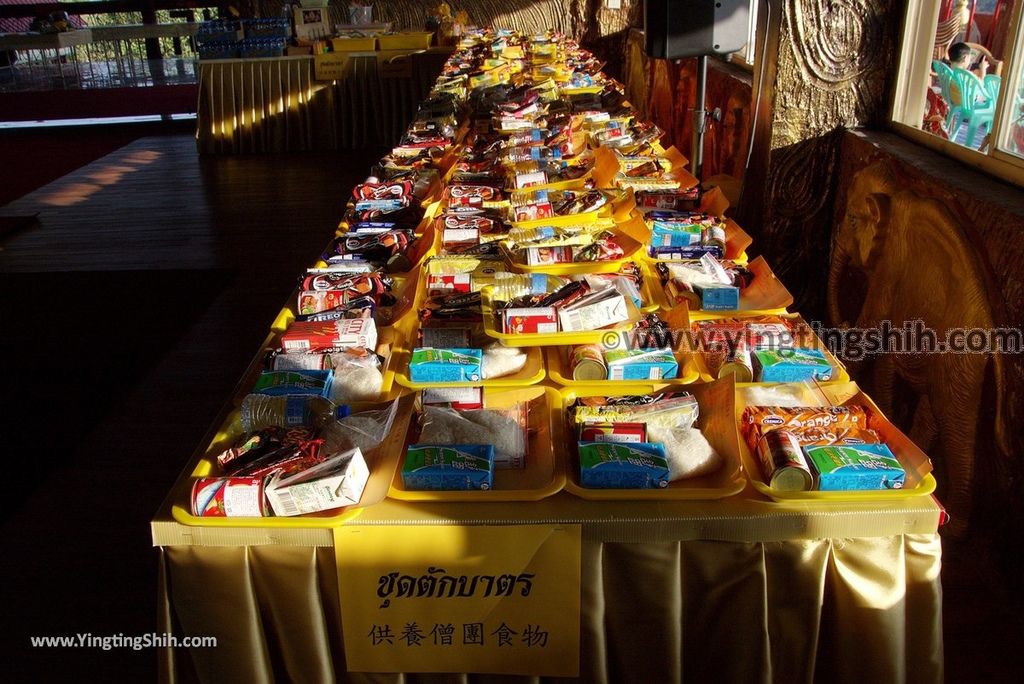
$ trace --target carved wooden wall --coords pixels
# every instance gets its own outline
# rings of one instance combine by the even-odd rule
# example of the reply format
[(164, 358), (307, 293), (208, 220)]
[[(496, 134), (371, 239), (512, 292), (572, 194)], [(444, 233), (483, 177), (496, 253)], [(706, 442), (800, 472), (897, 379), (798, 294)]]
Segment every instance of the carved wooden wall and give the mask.
[(822, 313), (825, 269), (820, 268), (829, 255), (831, 219), (841, 128), (878, 125), (886, 117), (888, 88), (891, 81), (903, 3), (880, 0), (773, 0), (766, 47), (768, 57), (761, 96), (763, 124), (757, 134), (764, 138), (760, 156), (755, 148), (755, 161), (761, 168), (749, 170), (738, 218), (755, 236), (755, 243), (794, 295), (797, 308), (811, 317)]
[[(691, 157), (692, 116), (691, 111), (696, 99), (696, 59), (658, 60), (648, 58), (644, 53), (644, 42), (641, 34), (635, 32), (628, 38), (625, 48), (625, 84), (627, 97), (641, 113), (666, 131), (665, 143), (675, 144), (687, 157)], [(742, 72), (739, 68), (716, 60), (709, 60), (706, 102), (707, 109), (721, 108), (723, 116), (722, 121), (710, 123), (705, 135), (704, 156), (704, 178), (726, 173), (738, 179), (743, 179), (750, 136), (751, 90), (750, 75)]]
[[(971, 273), (973, 268), (950, 266), (962, 262), (939, 256), (944, 248), (917, 250), (909, 268), (920, 272), (919, 286), (932, 290), (926, 297), (941, 300), (939, 310), (947, 325), (958, 327), (978, 324), (972, 320), (990, 311), (994, 327), (1022, 327), (1024, 317), (1024, 191), (1009, 187), (889, 133), (872, 132), (858, 133), (849, 132), (842, 135), (836, 174), (836, 196), (833, 225), (837, 235), (845, 221), (854, 182), (862, 174), (886, 168), (895, 178), (894, 188), (918, 202), (938, 202), (961, 230), (964, 241), (955, 252), (974, 256), (981, 273), (979, 283)], [(971, 517), (973, 531), (1007, 539), (1022, 539), (1024, 495), (1019, 484), (1024, 480), (1024, 459), (1018, 446), (1024, 443), (1024, 428), (1020, 415), (1024, 407), (1024, 354), (1007, 354), (988, 364), (979, 399), (974, 406), (957, 404), (968, 390), (969, 377), (960, 377), (947, 388), (932, 392), (929, 403), (938, 417), (951, 410), (977, 413), (977, 442), (970, 447), (972, 473), (947, 473), (947, 463), (935, 462), (942, 484), (949, 489), (965, 476), (971, 484), (974, 511)], [(896, 404), (892, 416), (908, 433), (918, 429), (905, 399), (916, 394), (908, 385), (924, 386), (901, 375), (893, 389), (904, 396), (904, 407)], [(843, 317), (848, 317), (863, 307), (863, 295), (843, 284)], [(888, 391), (875, 386), (877, 361), (855, 377), (871, 394)], [(970, 311), (958, 310), (957, 300), (976, 288), (985, 301), (973, 305)], [(928, 359), (922, 374), (944, 363), (960, 363), (957, 358), (971, 355), (955, 354)], [(918, 437), (935, 461), (943, 460), (942, 437), (930, 446)], [(968, 510), (950, 510), (963, 526)], [(953, 509), (954, 497), (947, 490), (943, 501)], [(1001, 428), (1006, 437), (1002, 444), (992, 436)], [(946, 239), (935, 230), (934, 240)], [(904, 291), (902, 298), (918, 296)], [(926, 318), (923, 310), (914, 316)], [(897, 326), (902, 322), (889, 315)]]

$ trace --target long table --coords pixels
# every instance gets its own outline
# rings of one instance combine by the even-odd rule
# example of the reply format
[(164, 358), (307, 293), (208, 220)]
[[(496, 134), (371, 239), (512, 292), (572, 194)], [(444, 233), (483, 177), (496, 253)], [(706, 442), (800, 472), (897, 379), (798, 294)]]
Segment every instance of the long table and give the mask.
[[(663, 502), (592, 502), (563, 492), (540, 502), (503, 504), (410, 503), (385, 499), (343, 526), (582, 524), (583, 542), (580, 682), (738, 681), (942, 681), (942, 657), (939, 506), (929, 497), (896, 501), (886, 505), (848, 504), (781, 506), (765, 501), (749, 488), (737, 496), (719, 501)], [(170, 497), (152, 523), (153, 542), (160, 552), (159, 631), (218, 637), (218, 648), (164, 651), (161, 663), (162, 678), (173, 681), (411, 681), (403, 678), (346, 672), (331, 528), (190, 527), (173, 521)], [(466, 677), (423, 677), (423, 681), (467, 681)], [(189, 486), (184, 477), (175, 491)]]
[(223, 154), (344, 149), (394, 145), (416, 112), (417, 103), (426, 97), (451, 51), (445, 47), (421, 51), (349, 52), (342, 77), (332, 81), (317, 81), (313, 56), (253, 59), (205, 60), (199, 61), (199, 99), (197, 111), (197, 146), (200, 153)]
[[(537, 677), (456, 674), (434, 675), (348, 672), (341, 612), (359, 603), (342, 604), (336, 544), (337, 530), (476, 528), (494, 536), (523, 525), (578, 526), (581, 537), (579, 682), (774, 681), (939, 682), (943, 675), (939, 525), (944, 511), (931, 496), (891, 497), (870, 502), (773, 502), (748, 483), (737, 493), (715, 500), (588, 500), (562, 490), (538, 501), (488, 502), (407, 501), (385, 497), (403, 446), (404, 430), (395, 428), (382, 446), (360, 507), (333, 520), (309, 517), (280, 526), (232, 518), (213, 525), (192, 524), (173, 509), (187, 503), (193, 472), (229, 411), (230, 403), (152, 521), (153, 544), (158, 547), (160, 630), (181, 636), (216, 636), (217, 648), (163, 649), (161, 677), (175, 681), (297, 681), (330, 682), (539, 681)], [(239, 386), (233, 404), (249, 389), (261, 367), (260, 352)], [(557, 430), (551, 431), (557, 468), (570, 467)], [(387, 539), (374, 546), (358, 546), (383, 557)], [(273, 331), (264, 346), (276, 346)]]

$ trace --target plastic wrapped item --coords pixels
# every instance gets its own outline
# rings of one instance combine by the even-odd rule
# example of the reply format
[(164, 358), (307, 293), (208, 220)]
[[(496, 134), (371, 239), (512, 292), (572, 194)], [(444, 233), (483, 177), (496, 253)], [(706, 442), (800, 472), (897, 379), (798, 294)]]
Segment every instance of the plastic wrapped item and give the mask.
[(699, 407), (696, 399), (690, 393), (672, 394), (637, 395), (615, 397), (586, 397), (578, 400), (573, 412), (574, 421), (578, 424), (593, 422), (607, 423), (624, 422), (636, 423), (641, 422), (650, 426), (660, 426), (672, 428), (691, 428), (699, 415)]
[(375, 400), (380, 396), (383, 384), (383, 376), (380, 357), (368, 349), (362, 348), (349, 348), (339, 353), (331, 354), (331, 361), (334, 371), (334, 380), (331, 398), (337, 404), (371, 401)]
[(791, 383), (777, 385), (744, 387), (739, 389), (738, 403), (745, 406), (772, 406), (791, 407), (819, 405), (826, 400), (818, 389), (809, 383)]
[(445, 445), (469, 445), (490, 444), (494, 446), (495, 464), (498, 468), (522, 468), (527, 454), (526, 405), (520, 404), (513, 407), (501, 410), (485, 409), (462, 411), (436, 406), (425, 406), (423, 412), (423, 423), (418, 442), (422, 444)]
[(496, 342), (489, 345), (483, 350), (482, 377), (485, 380), (506, 376), (519, 372), (527, 364), (527, 356), (520, 348), (508, 347)]
[(671, 427), (655, 424), (648, 424), (648, 441), (659, 443), (663, 446), (669, 466), (671, 481), (705, 475), (719, 469), (725, 460), (715, 450), (698, 428)]
[(331, 454), (358, 448), (365, 455), (382, 442), (390, 431), (398, 409), (399, 401), (397, 399), (380, 408), (358, 412), (334, 419), (328, 418), (322, 421), (319, 436), (323, 441), (326, 452)]

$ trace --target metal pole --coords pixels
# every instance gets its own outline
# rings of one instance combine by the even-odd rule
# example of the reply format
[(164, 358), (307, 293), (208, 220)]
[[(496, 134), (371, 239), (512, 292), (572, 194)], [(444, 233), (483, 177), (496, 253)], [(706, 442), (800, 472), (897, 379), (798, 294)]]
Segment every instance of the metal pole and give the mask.
[(697, 56), (697, 82), (695, 104), (693, 111), (693, 124), (691, 158), (691, 166), (693, 174), (697, 179), (698, 183), (702, 182), (703, 152), (704, 135), (707, 116), (705, 106), (707, 78), (707, 55)]

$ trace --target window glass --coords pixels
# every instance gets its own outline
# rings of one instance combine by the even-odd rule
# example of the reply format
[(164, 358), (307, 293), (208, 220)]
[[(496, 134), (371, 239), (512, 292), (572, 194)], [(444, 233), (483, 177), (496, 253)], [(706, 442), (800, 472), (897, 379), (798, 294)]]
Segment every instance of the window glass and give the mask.
[(1010, 57), (1005, 53), (1013, 8), (1010, 0), (978, 0), (972, 9), (967, 0), (954, 0), (947, 3), (940, 3), (937, 27), (934, 37), (931, 67), (922, 123), (923, 130), (969, 148), (985, 151), (989, 148), (999, 94), (1004, 82)]

